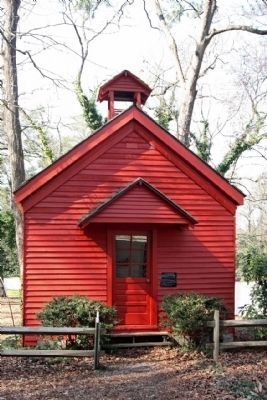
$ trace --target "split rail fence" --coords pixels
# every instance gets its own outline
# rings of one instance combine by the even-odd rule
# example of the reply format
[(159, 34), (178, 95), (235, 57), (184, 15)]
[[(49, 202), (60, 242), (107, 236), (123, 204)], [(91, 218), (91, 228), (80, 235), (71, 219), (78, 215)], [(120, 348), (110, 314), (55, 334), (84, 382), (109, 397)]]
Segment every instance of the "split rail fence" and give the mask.
[(83, 350), (50, 350), (28, 349), (14, 349), (10, 350), (6, 349), (0, 350), (0, 356), (10, 356), (33, 357), (86, 357), (93, 356), (93, 363), (94, 369), (99, 369), (100, 347), (100, 341), (101, 329), (98, 315), (97, 315), (94, 328), (80, 327), (6, 327), (0, 326), (0, 334), (29, 335), (35, 334), (36, 335), (49, 335), (53, 336), (60, 335), (64, 336), (67, 335), (83, 335), (94, 336), (94, 345), (93, 350), (89, 349)]
[(213, 328), (213, 358), (217, 363), (219, 356), (220, 350), (235, 349), (239, 348), (252, 347), (263, 347), (267, 346), (267, 340), (251, 341), (233, 341), (220, 343), (220, 330), (224, 328), (248, 327), (258, 327), (267, 326), (267, 319), (249, 320), (220, 320), (219, 311), (215, 309), (214, 316), (214, 321), (207, 322), (207, 326)]

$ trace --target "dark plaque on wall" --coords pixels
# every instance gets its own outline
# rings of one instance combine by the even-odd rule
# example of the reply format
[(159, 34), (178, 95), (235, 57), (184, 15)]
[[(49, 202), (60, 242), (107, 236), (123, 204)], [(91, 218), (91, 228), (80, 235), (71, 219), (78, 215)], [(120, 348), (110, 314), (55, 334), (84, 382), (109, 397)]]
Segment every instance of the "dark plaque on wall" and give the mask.
[(176, 287), (177, 285), (177, 274), (173, 272), (163, 272), (162, 274), (161, 272), (160, 286), (163, 287)]

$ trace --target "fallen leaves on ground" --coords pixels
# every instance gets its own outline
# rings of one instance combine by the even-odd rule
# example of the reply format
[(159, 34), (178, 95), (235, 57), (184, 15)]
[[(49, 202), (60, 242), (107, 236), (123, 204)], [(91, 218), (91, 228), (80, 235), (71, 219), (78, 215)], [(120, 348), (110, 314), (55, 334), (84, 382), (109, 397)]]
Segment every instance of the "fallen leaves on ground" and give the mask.
[(225, 353), (221, 355), (219, 364), (214, 364), (212, 360), (199, 353), (181, 353), (178, 349), (155, 348), (153, 349), (143, 349), (125, 350), (101, 357), (102, 369), (95, 372), (92, 368), (92, 359), (61, 359), (11, 358), (3, 357), (0, 361), (0, 400), (70, 400), (99, 399), (137, 400), (156, 399), (171, 400), (176, 399), (191, 400), (196, 399), (200, 400), (267, 399), (267, 351), (248, 351)]

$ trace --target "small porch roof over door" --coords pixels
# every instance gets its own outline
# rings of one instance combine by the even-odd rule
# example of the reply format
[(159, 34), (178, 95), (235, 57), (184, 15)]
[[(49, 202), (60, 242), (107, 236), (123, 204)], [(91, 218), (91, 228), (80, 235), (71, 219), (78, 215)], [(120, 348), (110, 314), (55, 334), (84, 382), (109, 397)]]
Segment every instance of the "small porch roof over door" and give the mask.
[(86, 214), (79, 220), (78, 225), (83, 228), (92, 223), (148, 223), (167, 224), (192, 225), (197, 223), (196, 219), (176, 203), (155, 187), (142, 178), (138, 178), (130, 183), (103, 203)]

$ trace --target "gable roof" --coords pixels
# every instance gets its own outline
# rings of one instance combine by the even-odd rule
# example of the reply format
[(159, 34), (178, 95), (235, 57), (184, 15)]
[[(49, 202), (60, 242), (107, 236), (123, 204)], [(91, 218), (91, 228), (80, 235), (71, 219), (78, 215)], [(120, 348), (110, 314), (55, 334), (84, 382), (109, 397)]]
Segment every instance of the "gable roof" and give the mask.
[[(212, 168), (189, 149), (184, 146), (179, 140), (165, 130), (139, 108), (134, 105), (110, 121), (105, 125), (80, 143), (45, 169), (21, 185), (14, 193), (17, 202), (21, 203), (35, 192), (42, 188), (49, 182), (60, 176), (84, 156), (94, 150), (96, 151), (104, 146), (105, 141), (113, 137), (115, 133), (129, 127), (133, 123), (138, 124), (138, 133), (146, 135), (147, 131), (150, 136), (147, 140), (151, 141), (151, 137), (154, 139), (155, 143), (161, 147), (163, 152), (174, 162), (179, 161), (179, 166), (185, 173), (194, 177), (199, 176), (203, 182), (206, 182), (206, 191), (215, 192), (221, 195), (219, 197), (225, 196), (229, 200), (236, 205), (243, 204), (244, 194), (232, 185)], [(62, 184), (62, 180), (58, 185)], [(66, 176), (65, 180), (69, 179)]]
[[(78, 223), (81, 228), (85, 228), (89, 223), (96, 222), (128, 222), (132, 222), (131, 219), (136, 223), (167, 223), (189, 225), (198, 223), (190, 214), (151, 184), (142, 178), (139, 177), (120, 190), (111, 197), (94, 209), (82, 217)], [(126, 215), (120, 211), (127, 211)], [(137, 205), (138, 210), (135, 209)]]

